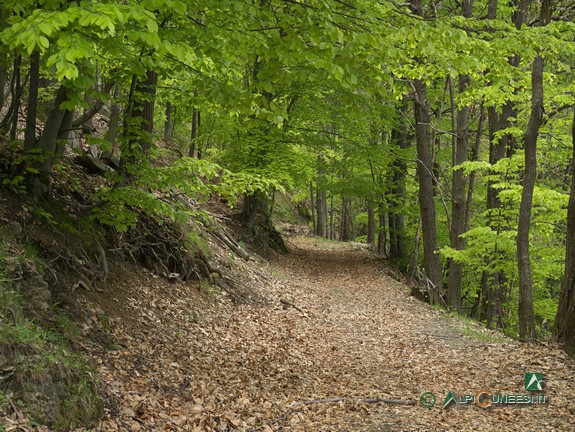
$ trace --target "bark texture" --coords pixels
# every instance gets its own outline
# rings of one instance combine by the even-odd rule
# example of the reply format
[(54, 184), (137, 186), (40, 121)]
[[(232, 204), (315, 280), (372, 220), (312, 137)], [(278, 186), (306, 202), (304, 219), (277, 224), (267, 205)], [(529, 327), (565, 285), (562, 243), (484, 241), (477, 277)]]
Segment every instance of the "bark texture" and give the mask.
[(424, 266), (426, 276), (433, 285), (433, 288), (429, 294), (431, 304), (438, 304), (443, 290), (440, 259), (437, 252), (436, 215), (434, 197), (433, 162), (431, 152), (431, 141), (426, 84), (420, 80), (413, 81), (415, 93), (414, 98), (415, 130), (418, 162), (416, 171), (419, 184), (419, 191), (418, 195), (421, 218), (424, 256)]
[[(524, 172), (523, 187), (519, 212), (517, 236), (518, 278), (519, 286), (519, 336), (521, 340), (534, 340), (536, 336), (533, 301), (532, 296), (532, 281), (530, 253), (529, 234), (531, 223), (531, 214), (534, 188), (537, 174), (537, 140), (543, 119), (543, 107), (544, 99), (543, 82), (544, 60), (540, 54), (534, 59), (532, 67), (532, 92), (531, 111), (524, 139)], [(549, 23), (551, 0), (542, 0), (539, 24), (543, 26)]]
[(568, 207), (566, 241), (565, 271), (562, 283), (561, 292), (556, 319), (555, 318), (554, 334), (558, 341), (564, 344), (564, 350), (572, 356), (575, 356), (575, 107), (574, 109), (572, 128), (572, 133), (573, 153), (571, 165), (571, 187)]

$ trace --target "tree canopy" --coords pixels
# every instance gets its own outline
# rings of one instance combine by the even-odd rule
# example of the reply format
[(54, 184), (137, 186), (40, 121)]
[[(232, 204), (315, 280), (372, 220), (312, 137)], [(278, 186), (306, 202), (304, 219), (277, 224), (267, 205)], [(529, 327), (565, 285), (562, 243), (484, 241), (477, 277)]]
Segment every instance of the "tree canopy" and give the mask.
[[(566, 244), (573, 163), (573, 66), (575, 35), (572, 4), (560, 1), (450, 1), (439, 3), (413, 0), (408, 4), (370, 0), (216, 0), (78, 1), (44, 0), (39, 1), (4, 1), (0, 7), (0, 128), (22, 155), (17, 166), (2, 173), (3, 185), (40, 197), (50, 197), (51, 173), (60, 165), (68, 146), (110, 163), (106, 186), (94, 194), (91, 218), (121, 232), (135, 225), (134, 207), (154, 215), (174, 217), (174, 208), (158, 197), (184, 193), (199, 200), (218, 193), (235, 206), (241, 197), (243, 219), (254, 235), (272, 236), (275, 193), (282, 192), (311, 209), (310, 227), (314, 233), (336, 239), (365, 241), (421, 281), (429, 298), (525, 340), (550, 334), (559, 308), (555, 334), (574, 348), (573, 282), (564, 277)], [(91, 124), (95, 118), (104, 119), (108, 132), (100, 135)]]

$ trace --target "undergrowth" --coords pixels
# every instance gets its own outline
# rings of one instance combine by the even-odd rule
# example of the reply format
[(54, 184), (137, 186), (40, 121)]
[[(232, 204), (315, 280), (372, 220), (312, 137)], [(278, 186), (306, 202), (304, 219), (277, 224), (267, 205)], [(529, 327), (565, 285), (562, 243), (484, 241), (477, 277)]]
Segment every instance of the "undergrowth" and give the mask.
[(503, 343), (505, 340), (505, 336), (502, 332), (487, 329), (483, 323), (479, 322), (474, 319), (462, 314), (460, 314), (454, 311), (451, 311), (446, 314), (456, 319), (457, 328), (461, 333), (469, 338), (480, 342), (495, 343)]
[[(46, 266), (37, 255), (34, 245), (20, 243), (3, 229), (0, 247), (0, 418), (21, 410), (31, 422), (30, 426), (47, 425), (54, 430), (68, 430), (79, 427), (92, 427), (103, 414), (102, 400), (99, 393), (98, 380), (86, 357), (71, 350), (71, 343), (82, 334), (75, 324), (52, 305), (48, 306), (50, 310), (36, 311), (19, 289), (34, 274), (35, 280), (42, 277)], [(22, 255), (14, 259), (17, 252)]]

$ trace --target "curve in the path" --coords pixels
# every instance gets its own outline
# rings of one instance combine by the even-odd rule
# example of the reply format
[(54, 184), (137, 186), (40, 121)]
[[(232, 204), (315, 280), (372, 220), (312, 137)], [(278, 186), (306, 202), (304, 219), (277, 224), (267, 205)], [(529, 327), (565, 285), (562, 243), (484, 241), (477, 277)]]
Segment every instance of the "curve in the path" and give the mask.
[[(385, 275), (383, 262), (356, 245), (327, 242), (318, 239), (292, 238), (290, 254), (278, 258), (270, 265), (269, 274), (276, 275), (269, 287), (270, 304), (262, 307), (230, 305), (200, 306), (191, 294), (196, 289), (185, 284), (161, 284), (157, 279), (121, 289), (127, 299), (138, 299), (138, 304), (127, 304), (138, 327), (126, 325), (115, 333), (119, 349), (99, 354), (99, 369), (116, 401), (100, 430), (245, 431), (346, 431), (485, 430), (572, 430), (574, 409), (575, 367), (560, 351), (549, 347), (521, 344), (510, 341), (488, 342), (489, 333), (474, 329), (475, 339), (466, 335), (474, 327), (409, 297), (408, 289)], [(547, 382), (548, 406), (498, 407), (486, 410), (477, 406), (454, 406), (445, 411), (438, 405), (428, 410), (420, 406), (368, 402), (378, 399), (413, 401), (426, 391), (435, 392), (440, 403), (450, 390), (458, 394), (474, 393), (481, 389), (510, 393), (523, 392), (523, 373), (544, 372)]]

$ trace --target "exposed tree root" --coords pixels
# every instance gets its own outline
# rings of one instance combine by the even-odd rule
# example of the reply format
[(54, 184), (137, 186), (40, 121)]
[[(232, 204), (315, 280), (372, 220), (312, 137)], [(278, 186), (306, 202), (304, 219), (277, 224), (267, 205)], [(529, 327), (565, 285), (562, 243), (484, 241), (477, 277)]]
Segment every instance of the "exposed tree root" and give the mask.
[(174, 223), (168, 220), (160, 222), (152, 217), (141, 213), (135, 227), (122, 234), (116, 234), (112, 241), (125, 257), (144, 266), (158, 274), (168, 278), (177, 273), (182, 280), (193, 280), (210, 279), (213, 271), (207, 262), (206, 255), (198, 251), (195, 255), (191, 252), (193, 248), (182, 229)]
[(232, 236), (228, 234), (226, 229), (222, 227), (212, 231), (211, 234), (224, 245), (229, 248), (229, 249), (240, 257), (245, 261), (249, 261), (250, 257), (248, 253), (234, 240)]

